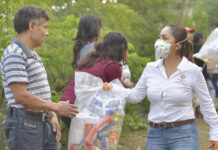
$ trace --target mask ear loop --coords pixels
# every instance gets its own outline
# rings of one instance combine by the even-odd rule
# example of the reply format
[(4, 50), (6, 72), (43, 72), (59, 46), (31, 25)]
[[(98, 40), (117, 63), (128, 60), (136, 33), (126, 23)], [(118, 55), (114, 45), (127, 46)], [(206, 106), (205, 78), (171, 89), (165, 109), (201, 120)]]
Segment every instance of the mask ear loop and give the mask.
[(189, 39), (185, 38), (185, 39), (181, 41), (176, 43), (177, 44), (179, 44), (184, 42)]
[(176, 43), (179, 44), (184, 42), (188, 39), (186, 37), (185, 39), (179, 42)]

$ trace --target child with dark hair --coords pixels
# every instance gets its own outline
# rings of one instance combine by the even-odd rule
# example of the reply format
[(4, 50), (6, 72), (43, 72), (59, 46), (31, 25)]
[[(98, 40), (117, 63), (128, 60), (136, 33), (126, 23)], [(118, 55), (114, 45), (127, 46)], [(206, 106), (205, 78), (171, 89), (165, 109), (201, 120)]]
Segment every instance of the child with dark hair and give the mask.
[[(127, 44), (127, 40), (125, 36), (119, 33), (115, 32), (111, 32), (105, 36), (103, 42), (98, 43), (96, 46), (95, 50), (86, 55), (78, 67), (77, 71), (86, 72), (100, 78), (105, 82), (109, 82), (115, 79), (119, 79), (121, 80), (122, 71), (121, 70), (120, 62), (123, 62), (123, 64), (126, 64), (127, 60), (126, 56)], [(61, 98), (61, 101), (68, 101), (72, 104), (74, 104), (76, 97), (74, 89), (75, 83), (75, 76), (73, 76), (73, 77), (67, 88)], [(65, 117), (61, 117), (66, 126), (70, 128), (71, 118)], [(124, 84), (126, 83), (123, 83), (125, 87), (129, 86)]]
[(77, 68), (83, 58), (90, 52), (94, 50), (94, 45), (97, 41), (100, 36), (101, 36), (101, 32), (102, 28), (101, 21), (98, 15), (89, 14), (84, 16), (80, 19), (77, 35), (76, 38), (73, 40), (75, 40), (75, 44), (73, 50), (74, 58), (72, 64), (72, 66)]

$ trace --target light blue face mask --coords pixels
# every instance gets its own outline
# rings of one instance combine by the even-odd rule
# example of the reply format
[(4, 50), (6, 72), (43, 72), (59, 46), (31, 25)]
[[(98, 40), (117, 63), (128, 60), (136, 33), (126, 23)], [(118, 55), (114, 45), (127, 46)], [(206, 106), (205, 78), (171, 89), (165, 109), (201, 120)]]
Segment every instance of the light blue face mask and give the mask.
[[(167, 58), (170, 52), (171, 44), (166, 41), (159, 39), (155, 42), (154, 46), (155, 50), (155, 54), (156, 60), (162, 58)], [(177, 43), (176, 44), (182, 43), (183, 42), (187, 40), (187, 39), (184, 40)]]

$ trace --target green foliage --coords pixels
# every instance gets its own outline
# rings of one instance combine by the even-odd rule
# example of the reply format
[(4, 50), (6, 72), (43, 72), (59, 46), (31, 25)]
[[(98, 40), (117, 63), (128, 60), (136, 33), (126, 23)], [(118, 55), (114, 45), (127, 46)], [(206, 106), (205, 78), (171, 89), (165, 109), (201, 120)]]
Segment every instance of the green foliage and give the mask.
[[(4, 132), (4, 125), (6, 117), (7, 108), (5, 107), (6, 103), (5, 105), (6, 102), (4, 100), (3, 102), (1, 98), (0, 101), (0, 150), (8, 150), (7, 143), (5, 139), (6, 139)], [(0, 95), (2, 91), (1, 90), (2, 90), (0, 87), (0, 91), (1, 91), (0, 93)]]
[[(58, 20), (57, 18), (52, 19), (49, 24), (49, 36), (47, 40), (45, 45), (39, 48), (38, 52), (41, 57), (43, 58), (43, 62), (47, 71), (49, 82), (51, 86), (51, 88), (57, 92), (60, 95), (63, 91), (66, 86), (69, 82), (72, 77), (74, 71), (71, 66), (72, 59), (73, 41), (72, 39), (76, 36), (78, 21), (79, 23), (79, 19), (72, 15), (68, 15), (70, 16), (63, 17)], [(56, 99), (58, 97), (52, 97), (52, 100)]]
[(142, 122), (141, 118), (137, 113), (129, 114), (130, 113), (126, 114), (124, 122), (124, 125), (126, 125), (132, 130), (143, 130), (141, 129), (145, 130), (147, 129), (147, 125), (143, 123)]
[[(17, 36), (13, 28), (13, 17), (16, 11), (23, 6), (29, 4), (37, 5), (45, 9), (49, 12), (50, 18), (48, 29), (49, 35), (45, 44), (36, 50), (42, 58), (44, 64), (47, 71), (48, 77), (52, 92), (52, 101), (58, 102), (64, 90), (71, 79), (75, 70), (71, 68), (72, 56), (72, 51), (74, 44), (73, 40), (76, 36), (78, 24), (81, 17), (86, 14), (91, 13), (99, 15), (101, 18), (103, 26), (103, 30), (102, 37), (98, 40), (102, 40), (103, 36), (112, 31), (120, 32), (127, 36), (129, 42), (128, 45), (128, 53), (129, 67), (132, 73), (131, 81), (136, 84), (142, 73), (147, 63), (153, 59), (154, 55), (154, 50), (153, 45), (163, 27), (168, 24), (180, 22), (181, 4), (181, 0), (154, 0), (150, 1), (146, 0), (118, 0), (118, 3), (112, 3), (108, 2), (104, 4), (99, 0), (76, 0), (76, 3), (72, 3), (72, 0), (48, 0), (44, 1), (34, 0), (21, 0), (17, 1), (13, 0), (0, 0), (0, 56), (2, 55), (3, 51), (11, 41), (12, 38)], [(207, 35), (210, 32), (212, 24), (216, 21), (218, 21), (217, 14), (218, 1), (214, 0), (187, 0), (185, 4), (185, 10), (184, 25), (195, 28), (197, 32), (202, 32)], [(132, 104), (128, 103), (125, 108), (126, 116), (124, 122), (124, 133), (126, 129), (137, 130), (146, 128), (146, 126), (142, 119), (149, 110), (149, 102), (146, 98), (139, 104)], [(6, 101), (5, 100), (0, 109), (0, 127), (2, 127), (2, 122), (5, 118)], [(68, 130), (64, 129), (62, 138), (63, 137), (61, 142), (66, 148), (68, 135), (67, 136)], [(1, 139), (0, 146), (0, 150), (7, 150), (6, 141)], [(2, 83), (0, 79), (0, 93), (3, 92)], [(0, 137), (2, 137), (3, 128), (0, 128)], [(60, 8), (58, 9), (52, 9), (54, 5)], [(61, 122), (61, 126), (64, 127), (64, 126)], [(140, 56), (147, 56), (145, 57), (138, 57)]]
[(208, 14), (209, 20), (209, 24), (210, 26), (208, 27), (212, 27), (213, 24), (218, 21), (218, 15), (217, 17), (218, 11), (217, 7), (218, 5), (218, 1), (210, 0), (200, 0), (200, 5), (202, 6), (201, 8), (202, 12), (206, 13), (207, 14)]
[(131, 76), (131, 80), (135, 83), (137, 82), (141, 75), (147, 63), (151, 61), (149, 58), (141, 57), (136, 54), (136, 53), (132, 53), (128, 55), (129, 67), (132, 73)]
[(69, 5), (69, 7), (65, 10), (60, 11), (60, 14), (65, 15), (69, 14), (73, 14), (78, 17), (81, 17), (87, 14), (91, 13), (99, 15), (102, 21), (103, 27), (103, 33), (102, 37), (107, 33), (111, 31), (115, 31), (120, 32), (126, 35), (130, 42), (134, 45), (136, 49), (140, 50), (141, 51), (136, 51), (137, 53), (144, 50), (143, 48), (145, 44), (143, 42), (145, 38), (146, 32), (144, 32), (144, 28), (146, 24), (145, 20), (139, 15), (127, 6), (123, 4), (119, 4), (109, 3), (103, 4), (101, 1), (97, 0), (82, 0), (84, 1), (79, 1), (74, 5)]
[[(138, 14), (145, 20), (145, 24), (140, 23), (140, 25), (134, 26), (133, 30), (137, 29), (140, 30), (141, 31), (137, 31), (139, 35), (141, 35), (140, 39), (137, 36), (137, 41), (141, 42), (141, 47), (136, 46), (137, 50), (137, 54), (141, 55), (139, 56), (143, 56), (152, 57), (154, 54), (154, 49), (153, 47), (154, 43), (158, 37), (161, 29), (166, 25), (172, 23), (177, 23), (179, 22), (178, 13), (178, 4), (181, 2), (169, 0), (154, 0), (150, 1), (146, 0), (133, 0), (135, 1), (129, 0), (119, 0), (118, 3), (126, 4), (126, 5), (132, 9)], [(134, 45), (137, 43), (133, 43)], [(132, 20), (135, 21), (135, 19)]]
[(61, 149), (64, 150), (68, 149), (68, 144), (69, 130), (62, 121), (60, 121), (60, 125), (62, 137), (60, 143), (61, 141)]
[(128, 43), (128, 53), (136, 53), (136, 49), (135, 49), (134, 45), (129, 42)]
[(54, 90), (52, 90), (51, 93), (52, 97), (52, 101), (55, 102), (59, 102), (60, 100), (60, 95)]

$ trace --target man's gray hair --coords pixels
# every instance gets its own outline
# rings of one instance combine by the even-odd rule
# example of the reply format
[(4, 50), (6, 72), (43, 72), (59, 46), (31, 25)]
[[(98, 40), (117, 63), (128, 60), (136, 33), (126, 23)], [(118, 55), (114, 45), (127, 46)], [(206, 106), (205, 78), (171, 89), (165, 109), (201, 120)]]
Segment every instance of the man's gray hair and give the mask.
[(23, 7), (16, 12), (14, 19), (14, 26), (15, 30), (18, 34), (23, 32), (27, 30), (29, 27), (29, 22), (32, 21), (38, 25), (39, 25), (40, 21), (40, 18), (45, 18), (48, 22), (49, 18), (49, 17), (46, 11), (39, 7), (31, 5), (26, 5), (28, 6)]

